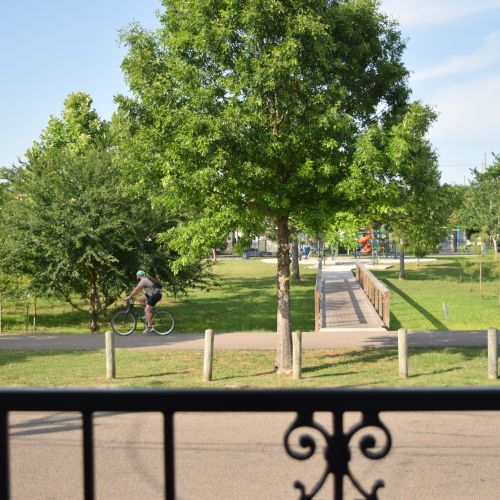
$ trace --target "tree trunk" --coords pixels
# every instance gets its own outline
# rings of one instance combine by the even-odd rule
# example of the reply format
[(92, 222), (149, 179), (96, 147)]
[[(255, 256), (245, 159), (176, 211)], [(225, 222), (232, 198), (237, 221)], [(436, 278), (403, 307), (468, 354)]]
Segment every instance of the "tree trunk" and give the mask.
[(2, 322), (3, 316), (3, 295), (1, 291), (0, 292), (0, 333), (4, 332), (3, 331), (3, 326)]
[(299, 283), (300, 281), (299, 257), (299, 247), (298, 242), (296, 238), (295, 237), (292, 243), (292, 267), (293, 277), (294, 283)]
[(277, 327), (278, 341), (276, 362), (278, 374), (291, 374), (293, 369), (292, 360), (292, 342), (290, 312), (290, 258), (288, 216), (280, 216), (277, 218), (278, 240), (278, 244), (277, 255), (278, 259), (277, 270), (277, 300), (278, 304), (277, 313)]
[(400, 243), (401, 247), (400, 248), (400, 265), (399, 276), (399, 280), (404, 280), (405, 278), (405, 270), (404, 251), (404, 242), (401, 238)]

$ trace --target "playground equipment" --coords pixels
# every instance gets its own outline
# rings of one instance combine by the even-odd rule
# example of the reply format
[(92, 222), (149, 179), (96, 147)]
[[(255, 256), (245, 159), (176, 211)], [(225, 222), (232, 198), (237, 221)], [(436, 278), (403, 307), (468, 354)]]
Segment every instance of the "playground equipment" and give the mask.
[(370, 240), (374, 237), (372, 233), (369, 233), (364, 236), (358, 240), (362, 247), (361, 253), (366, 255), (372, 252), (372, 245)]

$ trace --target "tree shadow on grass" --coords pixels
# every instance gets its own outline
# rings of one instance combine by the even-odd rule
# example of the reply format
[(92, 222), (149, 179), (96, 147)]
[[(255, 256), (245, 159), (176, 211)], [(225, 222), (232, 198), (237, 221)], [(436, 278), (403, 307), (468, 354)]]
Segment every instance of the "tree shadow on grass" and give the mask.
[(136, 379), (148, 378), (155, 377), (173, 376), (178, 375), (183, 375), (191, 373), (192, 372), (185, 370), (187, 371), (177, 372), (166, 372), (140, 375), (122, 376), (116, 377), (121, 380)]
[(270, 370), (268, 371), (257, 373), (253, 373), (237, 375), (229, 375), (221, 377), (213, 377), (212, 381), (219, 381), (237, 379), (256, 377), (258, 377), (275, 374), (277, 372), (274, 370)]
[[(332, 377), (347, 376), (351, 375), (355, 375), (359, 372), (355, 372), (351, 371), (352, 372), (329, 373), (314, 375), (308, 375), (304, 378), (311, 379), (319, 378)], [(303, 374), (309, 373), (309, 371), (303, 370), (302, 369)], [(323, 368), (317, 368), (319, 369), (317, 370), (321, 369)]]
[(355, 363), (370, 363), (377, 362), (381, 360), (392, 360), (398, 358), (397, 350), (392, 348), (376, 348), (371, 347), (360, 350), (345, 351), (340, 354), (326, 354), (319, 356), (319, 359), (332, 359), (328, 366), (336, 365), (337, 366), (347, 365)]
[(416, 357), (429, 354), (441, 353), (445, 353), (451, 355), (460, 355), (460, 361), (469, 361), (477, 358), (481, 355), (486, 355), (486, 351), (484, 347), (435, 347), (431, 348), (427, 347), (425, 348), (409, 348), (408, 353), (409, 357)]
[(409, 374), (408, 378), (417, 378), (425, 376), (429, 376), (446, 373), (460, 370), (460, 368), (458, 367), (453, 367), (455, 368), (450, 368), (446, 369), (436, 370), (414, 374)]
[[(22, 363), (28, 361), (32, 358), (40, 358), (40, 351), (8, 350), (4, 350), (0, 352), (0, 366), (4, 365), (8, 365), (12, 363)], [(43, 351), (43, 357), (57, 356), (61, 356), (61, 351)], [(79, 353), (81, 351), (76, 351)]]
[[(438, 330), (448, 330), (447, 326), (440, 321), (432, 314), (426, 309), (397, 287), (393, 283), (389, 283), (389, 285), (391, 292), (395, 292), (397, 294), (412, 307), (416, 310), (423, 316)], [(393, 319), (395, 320), (394, 323), (400, 323), (391, 312), (391, 328), (398, 328), (397, 324), (393, 324)]]
[[(398, 352), (396, 348), (384, 349), (367, 348), (362, 350), (346, 351), (340, 354), (325, 354), (317, 357), (326, 362), (319, 364), (303, 368), (303, 374), (312, 373), (334, 367), (341, 367), (347, 365), (376, 363), (380, 361), (387, 361), (393, 363), (397, 363), (398, 357)], [(434, 348), (411, 348), (408, 352), (409, 360), (413, 359), (431, 354), (447, 354), (451, 356), (460, 356), (457, 362), (473, 360), (485, 352), (484, 348), (478, 347), (438, 347)], [(410, 378), (445, 373), (460, 370), (460, 367), (453, 367), (449, 368), (437, 369), (431, 371), (410, 375)], [(334, 373), (311, 376), (307, 378), (348, 375), (353, 375), (359, 372), (351, 371), (350, 372)]]

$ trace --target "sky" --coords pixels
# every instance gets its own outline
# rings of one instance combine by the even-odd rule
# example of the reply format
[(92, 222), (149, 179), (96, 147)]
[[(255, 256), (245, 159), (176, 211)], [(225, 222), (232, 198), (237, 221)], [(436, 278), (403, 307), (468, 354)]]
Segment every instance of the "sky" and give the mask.
[[(118, 43), (118, 32), (135, 21), (152, 30), (159, 25), (155, 13), (161, 7), (160, 0), (0, 0), (0, 166), (10, 166), (17, 161), (40, 135), (51, 115), (60, 116), (65, 98), (70, 92), (83, 91), (91, 95), (94, 107), (102, 118), (109, 119), (115, 109), (114, 95), (128, 93), (120, 65), (127, 50)], [(403, 59), (411, 74), (412, 99), (431, 105), (439, 115), (428, 135), (438, 155), (442, 182), (463, 184), (471, 178), (470, 168), (483, 169), (492, 162), (492, 153), (500, 153), (500, 0), (381, 0), (381, 10), (397, 21), (407, 46)]]

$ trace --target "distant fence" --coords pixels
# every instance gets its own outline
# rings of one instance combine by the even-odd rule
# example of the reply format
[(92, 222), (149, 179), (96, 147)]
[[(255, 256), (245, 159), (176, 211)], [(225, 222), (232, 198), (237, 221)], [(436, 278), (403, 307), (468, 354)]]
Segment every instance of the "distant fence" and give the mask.
[(389, 328), (390, 324), (390, 291), (368, 270), (364, 264), (357, 263), (356, 268), (356, 278), (362, 288), (386, 327)]
[(321, 312), (322, 308), (321, 301), (323, 294), (324, 280), (323, 282), (322, 275), (323, 259), (318, 259), (318, 269), (316, 279), (316, 283), (314, 291), (315, 309), (315, 331), (319, 332), (321, 325)]

